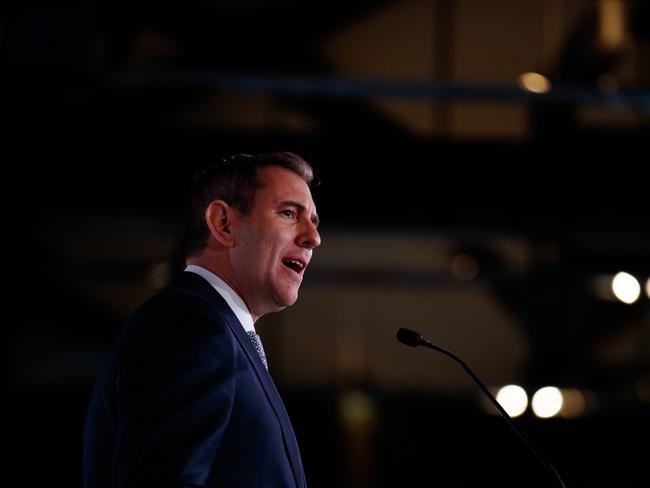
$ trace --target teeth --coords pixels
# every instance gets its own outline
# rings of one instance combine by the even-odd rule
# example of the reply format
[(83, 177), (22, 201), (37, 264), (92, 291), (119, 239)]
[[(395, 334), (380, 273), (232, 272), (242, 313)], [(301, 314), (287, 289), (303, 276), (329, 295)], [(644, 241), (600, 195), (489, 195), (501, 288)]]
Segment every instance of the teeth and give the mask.
[(298, 270), (302, 270), (304, 266), (301, 262), (293, 260), (285, 260), (284, 262), (287, 264), (291, 265), (292, 268), (296, 268)]

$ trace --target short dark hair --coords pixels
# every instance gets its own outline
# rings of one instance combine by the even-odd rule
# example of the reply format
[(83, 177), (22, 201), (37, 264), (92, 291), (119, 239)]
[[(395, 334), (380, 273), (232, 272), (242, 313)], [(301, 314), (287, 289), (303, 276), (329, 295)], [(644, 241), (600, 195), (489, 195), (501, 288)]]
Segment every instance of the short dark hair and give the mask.
[(253, 205), (256, 192), (260, 185), (258, 176), (266, 166), (278, 166), (299, 175), (310, 187), (314, 178), (312, 166), (298, 155), (290, 152), (273, 152), (259, 155), (238, 154), (219, 160), (198, 173), (195, 177), (181, 218), (180, 233), (183, 256), (187, 257), (203, 249), (209, 236), (209, 231), (204, 216), (205, 210), (212, 201), (221, 199), (245, 215), (249, 215)]

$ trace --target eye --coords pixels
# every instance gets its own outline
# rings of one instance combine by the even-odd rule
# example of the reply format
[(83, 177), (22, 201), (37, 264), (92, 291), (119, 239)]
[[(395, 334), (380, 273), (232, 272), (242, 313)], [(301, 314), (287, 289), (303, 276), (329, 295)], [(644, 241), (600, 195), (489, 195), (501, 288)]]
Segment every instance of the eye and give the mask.
[(296, 213), (295, 211), (290, 209), (285, 209), (287, 210), (282, 210), (281, 213), (282, 214), (290, 218), (294, 218), (296, 217)]

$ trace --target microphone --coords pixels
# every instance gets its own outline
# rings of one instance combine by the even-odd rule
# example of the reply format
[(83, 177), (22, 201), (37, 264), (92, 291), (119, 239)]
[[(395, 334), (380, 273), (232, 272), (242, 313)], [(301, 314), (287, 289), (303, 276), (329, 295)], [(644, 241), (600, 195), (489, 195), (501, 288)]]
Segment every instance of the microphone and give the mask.
[(421, 336), (418, 332), (404, 328), (400, 328), (397, 332), (397, 339), (402, 343), (411, 347), (416, 347), (421, 345), (435, 350), (451, 358), (455, 361), (460, 364), (476, 384), (494, 405), (510, 427), (524, 442), (537, 458), (554, 476), (562, 487), (566, 488), (564, 482), (555, 468), (534, 444), (530, 438), (513, 422), (511, 418), (485, 386), (463, 360), (451, 352), (443, 348), (429, 342)]

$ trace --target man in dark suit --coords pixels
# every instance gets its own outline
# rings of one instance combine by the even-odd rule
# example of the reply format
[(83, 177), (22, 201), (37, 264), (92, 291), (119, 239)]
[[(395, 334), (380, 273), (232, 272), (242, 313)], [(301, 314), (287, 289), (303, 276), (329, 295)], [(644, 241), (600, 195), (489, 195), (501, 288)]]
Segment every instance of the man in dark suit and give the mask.
[(305, 481), (298, 446), (287, 414), (266, 367), (266, 359), (254, 327), (258, 318), (294, 303), (313, 249), (320, 244), (317, 213), (309, 187), (313, 178), (310, 165), (292, 153), (273, 153), (255, 156), (240, 155), (219, 162), (198, 176), (185, 219), (185, 254), (187, 267), (179, 278), (136, 310), (127, 321), (102, 364), (87, 414), (84, 435), (84, 484), (85, 488), (162, 487), (305, 487)]

